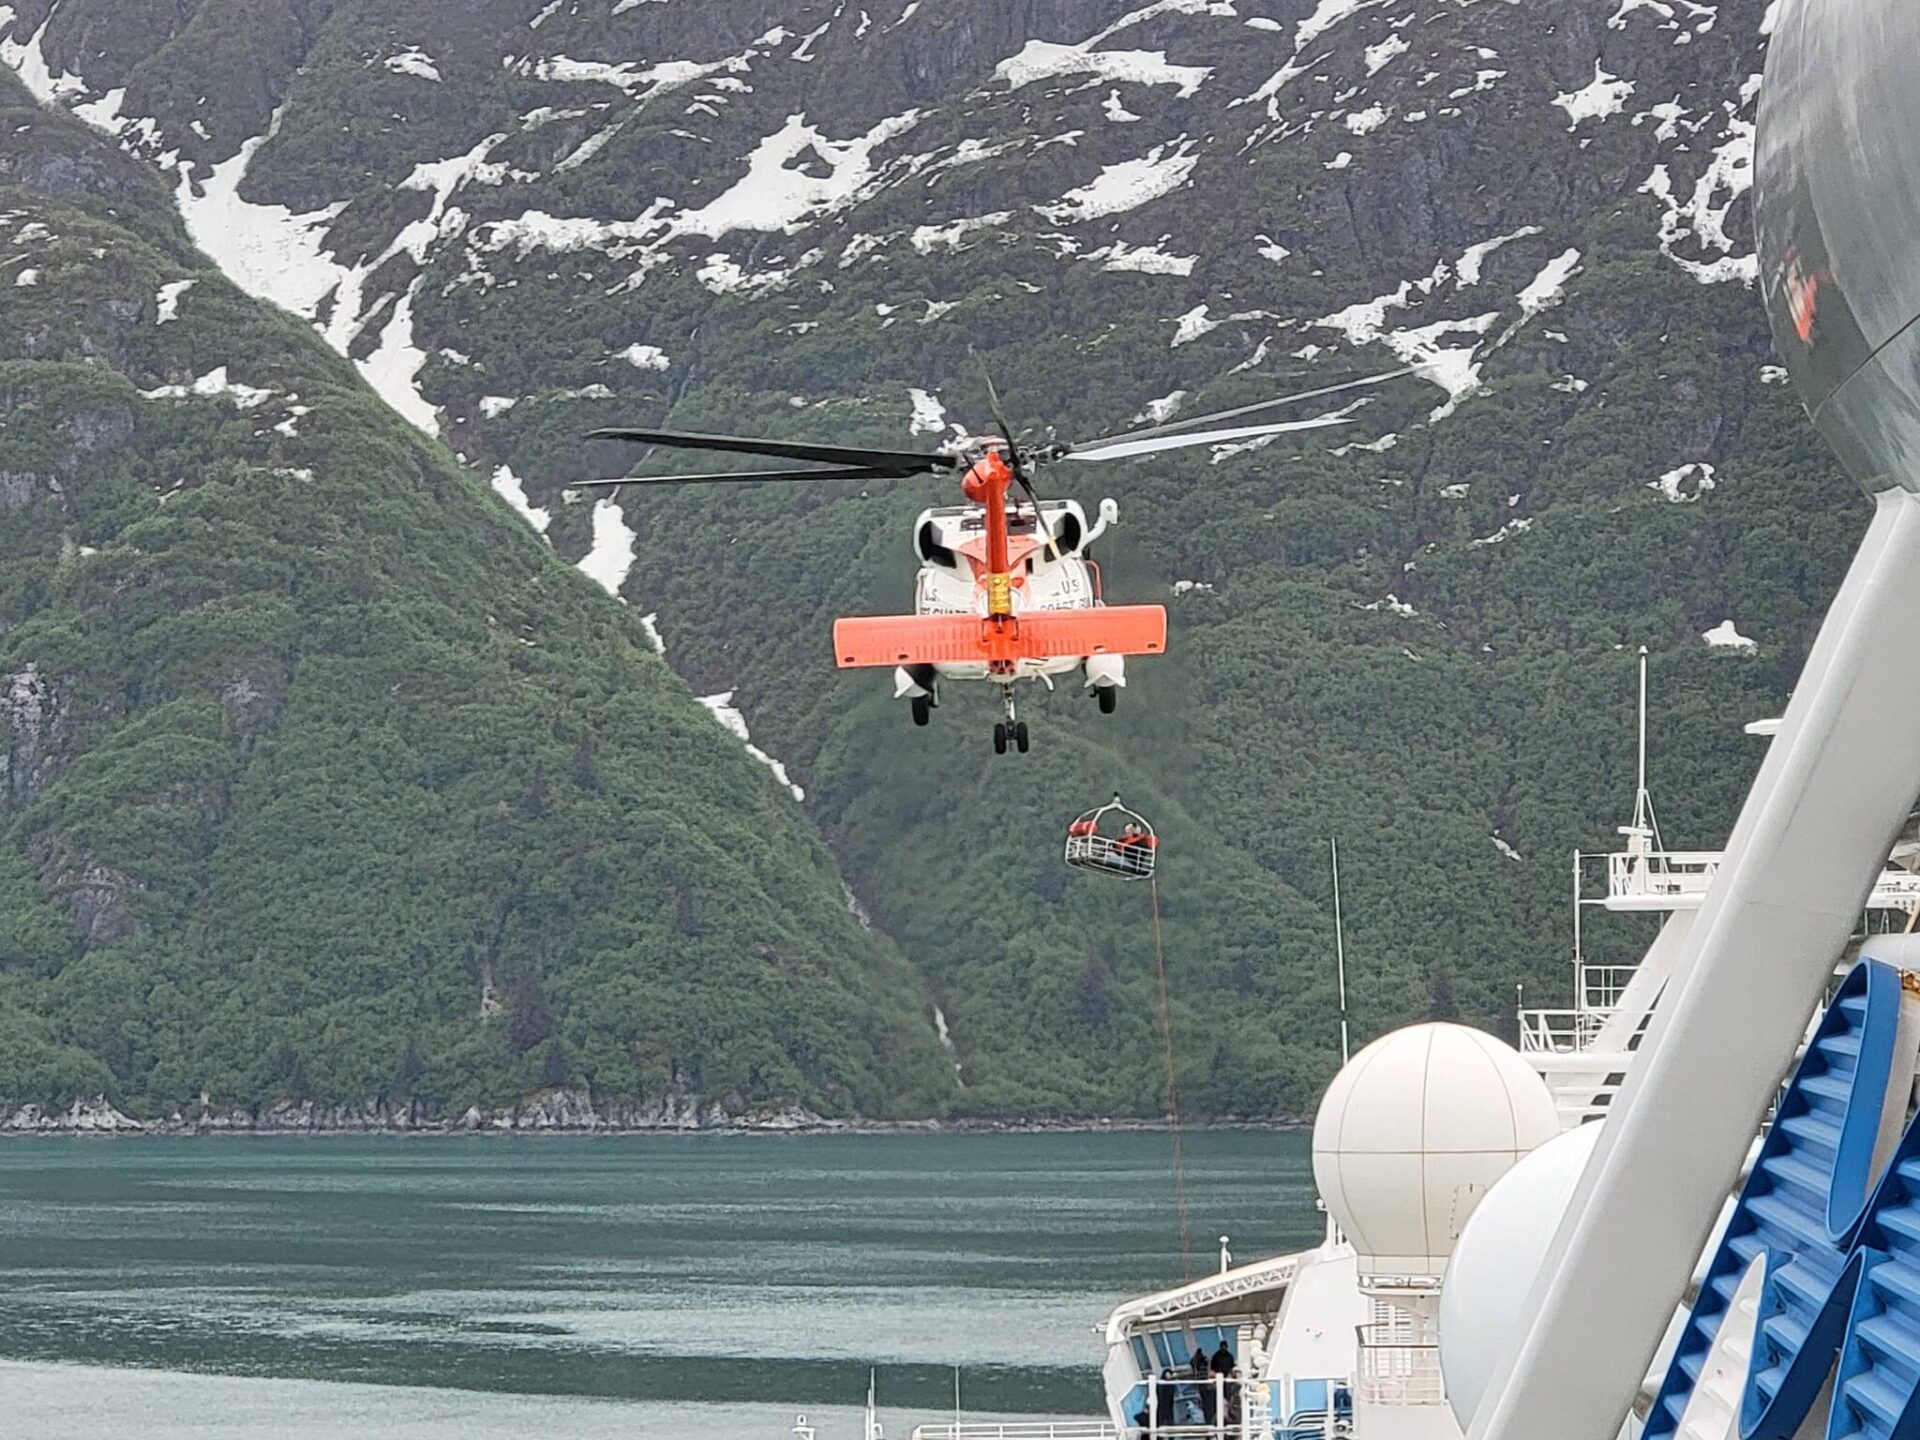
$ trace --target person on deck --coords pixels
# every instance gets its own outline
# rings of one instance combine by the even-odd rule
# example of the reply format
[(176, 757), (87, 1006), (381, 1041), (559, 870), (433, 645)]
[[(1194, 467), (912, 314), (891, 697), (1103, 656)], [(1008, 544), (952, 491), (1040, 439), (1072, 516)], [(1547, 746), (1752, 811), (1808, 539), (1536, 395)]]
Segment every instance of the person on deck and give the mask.
[(1152, 1405), (1154, 1431), (1161, 1432), (1176, 1425), (1177, 1380), (1175, 1371), (1170, 1366), (1163, 1368), (1159, 1381), (1152, 1386), (1154, 1393)]
[(1196, 1347), (1190, 1363), (1190, 1376), (1196, 1391), (1204, 1427), (1215, 1426), (1217, 1391), (1212, 1382), (1209, 1360), (1203, 1349)]
[(1223, 1339), (1211, 1357), (1210, 1366), (1213, 1375), (1223, 1382), (1220, 1391), (1224, 1409), (1223, 1422), (1227, 1427), (1237, 1427), (1240, 1417), (1241, 1385), (1231, 1377), (1238, 1373), (1235, 1358)]

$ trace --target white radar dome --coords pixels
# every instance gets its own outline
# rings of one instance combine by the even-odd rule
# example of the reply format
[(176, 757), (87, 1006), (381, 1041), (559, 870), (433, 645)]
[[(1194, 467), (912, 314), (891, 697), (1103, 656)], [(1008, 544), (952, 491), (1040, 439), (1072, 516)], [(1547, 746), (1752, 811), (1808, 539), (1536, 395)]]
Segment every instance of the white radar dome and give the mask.
[(1487, 1194), (1460, 1236), (1447, 1269), (1439, 1306), (1440, 1358), (1447, 1396), (1462, 1430), (1468, 1428), (1502, 1354), (1516, 1338), (1525, 1303), (1574, 1190), (1600, 1136), (1601, 1124), (1591, 1123), (1552, 1138), (1524, 1158)]
[(1438, 1277), (1481, 1197), (1524, 1155), (1560, 1131), (1556, 1109), (1544, 1082), (1509, 1045), (1483, 1032), (1456, 1024), (1432, 1023), (1401, 1028), (1369, 1044), (1339, 1072), (1320, 1105), (1312, 1137), (1315, 1182), (1335, 1221), (1358, 1252), (1360, 1277)]

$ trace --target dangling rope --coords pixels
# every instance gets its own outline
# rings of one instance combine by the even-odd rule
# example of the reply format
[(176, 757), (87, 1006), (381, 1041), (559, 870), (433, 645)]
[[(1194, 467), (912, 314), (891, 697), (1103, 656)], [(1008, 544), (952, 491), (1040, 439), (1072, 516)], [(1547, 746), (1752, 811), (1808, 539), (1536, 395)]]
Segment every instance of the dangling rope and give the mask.
[(1189, 1281), (1193, 1278), (1187, 1204), (1185, 1193), (1181, 1126), (1169, 990), (1156, 878), (1150, 880), (1151, 908), (1159, 992), (1160, 1014), (1165, 1072), (1165, 1095), (1172, 1145), (1172, 1163), (1178, 1231), (1184, 1278)]

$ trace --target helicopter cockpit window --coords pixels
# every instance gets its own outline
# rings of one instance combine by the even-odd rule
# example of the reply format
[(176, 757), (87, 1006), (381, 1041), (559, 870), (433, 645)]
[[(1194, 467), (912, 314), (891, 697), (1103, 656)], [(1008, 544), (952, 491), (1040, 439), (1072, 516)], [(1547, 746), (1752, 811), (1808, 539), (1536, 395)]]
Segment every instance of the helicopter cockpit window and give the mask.
[(939, 542), (937, 526), (931, 520), (921, 526), (917, 539), (919, 551), (925, 562), (951, 569), (956, 567), (954, 552)]
[(1055, 545), (1062, 554), (1070, 554), (1077, 550), (1084, 532), (1079, 518), (1071, 509), (1062, 512), (1055, 523), (1054, 530)]

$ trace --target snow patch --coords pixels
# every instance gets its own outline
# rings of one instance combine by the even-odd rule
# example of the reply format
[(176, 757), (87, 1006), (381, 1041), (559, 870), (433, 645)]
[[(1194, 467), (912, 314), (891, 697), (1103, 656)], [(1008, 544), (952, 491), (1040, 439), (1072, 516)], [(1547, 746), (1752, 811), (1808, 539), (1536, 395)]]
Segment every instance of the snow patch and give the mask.
[(491, 478), (492, 489), (503, 498), (538, 532), (546, 534), (552, 517), (547, 509), (531, 506), (522, 483), (508, 465), (497, 466)]
[(1371, 442), (1352, 442), (1335, 448), (1330, 452), (1333, 456), (1342, 457), (1358, 452), (1383, 453), (1396, 447), (1398, 442), (1398, 434), (1388, 433)]
[(1566, 111), (1571, 121), (1569, 130), (1590, 119), (1604, 120), (1619, 112), (1635, 88), (1634, 83), (1610, 74), (1596, 60), (1594, 80), (1577, 91), (1565, 92), (1555, 97), (1553, 103)]
[(1367, 72), (1369, 76), (1375, 75), (1394, 59), (1408, 51), (1410, 44), (1397, 32), (1377, 44), (1366, 47), (1364, 53)]
[(1704, 463), (1689, 463), (1667, 472), (1655, 481), (1649, 482), (1647, 488), (1658, 490), (1672, 503), (1693, 503), (1716, 487), (1715, 466)]
[(1383, 4), (1386, 0), (1320, 0), (1314, 12), (1300, 24), (1295, 36), (1295, 53), (1303, 50), (1316, 38), (1329, 29), (1362, 10)]
[(172, 282), (160, 286), (156, 294), (156, 324), (168, 323), (176, 318), (182, 297), (196, 282), (190, 279)]
[(199, 377), (190, 384), (165, 385), (140, 393), (149, 399), (228, 398), (240, 410), (252, 410), (275, 394), (271, 390), (249, 386), (229, 380), (228, 367), (220, 366)]
[(1099, 261), (1103, 270), (1114, 272), (1130, 272), (1187, 277), (1191, 275), (1199, 257), (1172, 255), (1160, 247), (1166, 242), (1164, 237), (1153, 245), (1136, 247), (1120, 241), (1090, 252), (1083, 258), (1089, 261)]
[(593, 513), (593, 537), (591, 549), (577, 568), (617, 598), (635, 560), (635, 533), (627, 523), (615, 497), (609, 494), (596, 503)]
[(1501, 247), (1514, 241), (1541, 233), (1539, 227), (1528, 225), (1511, 232), (1467, 247), (1453, 267), (1458, 288), (1472, 287), (1480, 283), (1485, 260)]
[(1385, 611), (1402, 618), (1412, 618), (1418, 615), (1417, 609), (1409, 603), (1399, 600), (1397, 596), (1390, 592), (1384, 599), (1371, 602), (1361, 607), (1368, 611)]
[[(1688, 199), (1678, 197), (1667, 164), (1656, 165), (1637, 193), (1650, 194), (1664, 206), (1659, 233), (1659, 247), (1668, 258), (1703, 284), (1736, 280), (1751, 286), (1758, 278), (1757, 255), (1733, 255), (1733, 242), (1725, 227), (1730, 207), (1751, 188), (1753, 173), (1754, 125), (1732, 118), (1726, 139), (1718, 146)], [(1675, 247), (1689, 239), (1710, 257), (1704, 260), (1676, 253)]]
[(1729, 618), (1702, 634), (1702, 638), (1711, 648), (1727, 650), (1734, 653), (1750, 653), (1758, 649), (1757, 642), (1739, 632), (1734, 621)]
[(1344, 122), (1347, 129), (1356, 136), (1363, 136), (1377, 129), (1386, 122), (1387, 116), (1385, 109), (1377, 103), (1347, 115)]
[[(57, 4), (50, 9), (38, 30), (25, 43), (12, 40), (0, 41), (0, 60), (16, 72), (17, 76), (42, 105), (52, 104), (86, 92), (86, 85), (80, 77), (67, 73), (53, 74), (44, 54), (43, 41)], [(16, 17), (11, 6), (0, 5), (0, 25), (10, 26)]]
[(1517, 518), (1508, 522), (1492, 535), (1472, 540), (1471, 545), (1478, 547), (1490, 546), (1501, 543), (1517, 535), (1524, 534), (1533, 527), (1534, 521), (1530, 518)]
[(1187, 182), (1197, 162), (1189, 142), (1183, 139), (1176, 145), (1157, 145), (1143, 157), (1104, 167), (1100, 175), (1087, 185), (1068, 192), (1058, 204), (1039, 208), (1039, 213), (1058, 223), (1073, 223), (1128, 212), (1173, 192)]
[(1261, 340), (1254, 351), (1249, 357), (1233, 367), (1229, 373), (1242, 373), (1256, 368), (1264, 362), (1268, 355), (1271, 347), (1271, 337)]
[[(558, 217), (537, 209), (485, 227), (485, 251), (513, 250), (522, 257), (537, 249), (565, 252), (590, 248), (641, 254), (637, 278), (662, 261), (664, 247), (675, 239), (697, 236), (715, 240), (737, 231), (793, 233), (812, 221), (845, 208), (864, 196), (875, 181), (874, 150), (918, 125), (921, 113), (913, 110), (881, 121), (862, 134), (841, 142), (827, 138), (800, 113), (789, 116), (780, 130), (760, 141), (747, 159), (747, 174), (710, 203), (696, 209), (676, 209), (672, 199), (659, 198), (633, 220), (603, 221), (581, 217)], [(817, 162), (806, 169), (794, 168), (803, 156)], [(807, 173), (825, 166), (826, 174)], [(766, 288), (757, 276), (753, 285)]]
[(1582, 253), (1577, 248), (1570, 248), (1549, 262), (1517, 296), (1524, 317), (1530, 318), (1564, 300), (1566, 285), (1578, 268)]
[(649, 371), (667, 371), (670, 367), (670, 361), (665, 351), (656, 346), (635, 343), (618, 352), (618, 356), (637, 369)]
[(397, 304), (382, 330), (375, 350), (356, 364), (365, 378), (392, 408), (430, 437), (438, 434), (438, 409), (423, 398), (416, 383), (428, 356), (415, 342), (413, 331), (413, 302), (426, 277), (417, 277)]
[(1176, 389), (1165, 396), (1150, 402), (1132, 418), (1135, 423), (1149, 423), (1156, 426), (1165, 424), (1174, 418), (1183, 406), (1188, 393), (1186, 389)]
[(931, 254), (937, 249), (958, 249), (965, 237), (976, 230), (993, 228), (1006, 225), (1012, 218), (1011, 212), (1001, 211), (974, 217), (965, 217), (940, 226), (924, 225), (917, 227), (909, 237), (911, 245), (920, 254)]
[(1218, 328), (1224, 322), (1209, 317), (1209, 306), (1203, 303), (1176, 319), (1176, 331), (1171, 343), (1173, 349), (1200, 338)]
[(433, 59), (417, 46), (406, 51), (387, 58), (384, 62), (385, 68), (394, 73), (440, 82), (442, 77)]
[(805, 800), (805, 791), (791, 780), (784, 765), (753, 744), (744, 714), (732, 704), (735, 691), (728, 690), (711, 696), (701, 697), (700, 701), (743, 745), (749, 755), (767, 767), (797, 803)]
[(924, 389), (912, 388), (909, 393), (912, 410), (909, 429), (912, 434), (938, 434), (947, 427), (946, 409), (940, 401)]
[(1029, 40), (1019, 54), (995, 67), (995, 78), (1006, 81), (1013, 91), (1037, 82), (1071, 76), (1090, 75), (1099, 81), (1172, 86), (1180, 98), (1191, 98), (1212, 73), (1210, 67), (1171, 65), (1164, 51), (1104, 51), (1091, 49), (1094, 40), (1073, 46), (1038, 40)]

